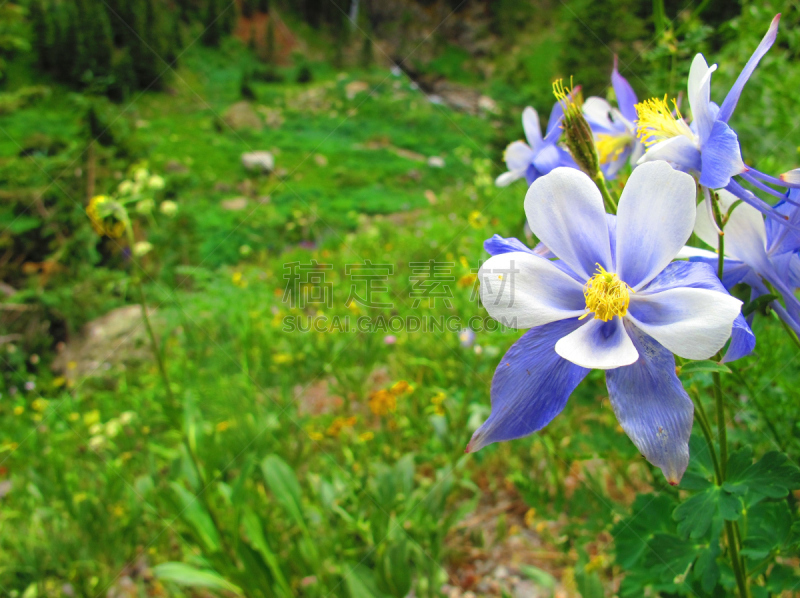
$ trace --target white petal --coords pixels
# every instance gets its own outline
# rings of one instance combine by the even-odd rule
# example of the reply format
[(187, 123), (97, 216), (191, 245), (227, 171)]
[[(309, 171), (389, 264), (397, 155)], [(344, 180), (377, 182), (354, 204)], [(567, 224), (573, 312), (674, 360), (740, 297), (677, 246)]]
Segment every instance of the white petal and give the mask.
[(616, 267), (618, 276), (634, 289), (640, 288), (662, 271), (684, 245), (691, 235), (695, 222), (696, 185), (693, 178), (688, 174), (675, 170), (663, 160), (642, 165), (633, 171), (621, 195), (617, 215)]
[(585, 301), (582, 285), (548, 260), (530, 253), (512, 252), (494, 256), (485, 262), (479, 272), (481, 299), (484, 306), (492, 317), (504, 325), (512, 328), (525, 329), (572, 317), (578, 317), (585, 313)]
[[(766, 251), (767, 239), (765, 222), (760, 212), (748, 204), (740, 202), (734, 209), (724, 228), (725, 255), (744, 262), (757, 270), (762, 270), (768, 260)], [(718, 243), (718, 237), (708, 214), (706, 199), (697, 206), (697, 220), (694, 231), (697, 236), (712, 247), (716, 247)], [(722, 213), (727, 213), (733, 203), (740, 200), (736, 196), (726, 190), (718, 190)]]
[(526, 138), (531, 148), (536, 151), (542, 142), (542, 138), (538, 114), (535, 109), (526, 106), (522, 116), (522, 123)]
[(702, 166), (700, 151), (692, 140), (685, 136), (681, 135), (661, 141), (648, 148), (638, 161), (639, 165), (650, 161), (663, 160), (675, 164), (684, 170), (699, 172)]
[(599, 369), (611, 369), (632, 364), (638, 359), (639, 355), (623, 325), (622, 321), (619, 317), (615, 317), (607, 322), (597, 319), (592, 319), (576, 330), (558, 341), (555, 346), (556, 352), (566, 360), (586, 368)]
[(608, 228), (601, 194), (589, 177), (578, 169), (559, 167), (547, 175), (538, 179), (529, 187), (525, 200), (525, 212), (531, 230), (555, 255), (566, 263), (580, 277), (587, 280), (592, 276), (598, 263), (609, 271), (613, 271)]
[(514, 171), (509, 171), (502, 174), (497, 177), (495, 182), (496, 186), (501, 187), (505, 187), (509, 185), (513, 182), (519, 179), (524, 177), (526, 171), (522, 170), (518, 170)]
[(613, 109), (609, 103), (605, 99), (593, 96), (587, 99), (584, 103), (583, 108), (583, 112), (586, 118), (591, 124), (600, 126), (605, 128), (609, 128), (613, 127), (613, 123), (609, 115)]
[(694, 257), (700, 257), (713, 259), (717, 259), (717, 253), (707, 250), (690, 246), (683, 246), (676, 256), (676, 259), (688, 259)]
[(504, 153), (504, 160), (509, 170), (512, 171), (520, 170), (524, 171), (532, 161), (534, 153), (528, 145), (522, 141), (514, 141), (508, 145)]
[(716, 70), (718, 65), (708, 66), (702, 54), (697, 54), (692, 63), (690, 70), (688, 82), (688, 97), (693, 120), (696, 125), (698, 134), (701, 140), (707, 139), (711, 131), (714, 119), (709, 108), (710, 96), (710, 82), (712, 73)]
[(725, 293), (704, 289), (681, 287), (651, 294), (631, 294), (629, 309), (626, 316), (639, 328), (675, 354), (688, 359), (708, 359), (721, 349), (730, 336), (734, 320), (740, 312), (742, 302)]

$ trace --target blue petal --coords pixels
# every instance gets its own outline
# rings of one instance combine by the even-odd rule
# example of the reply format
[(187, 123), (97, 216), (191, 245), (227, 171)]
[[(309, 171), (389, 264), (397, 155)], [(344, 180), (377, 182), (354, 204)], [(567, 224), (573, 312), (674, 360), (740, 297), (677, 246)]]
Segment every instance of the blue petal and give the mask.
[(628, 326), (630, 336), (640, 355), (639, 359), (631, 365), (607, 371), (606, 378), (611, 404), (619, 423), (636, 446), (649, 462), (661, 469), (670, 484), (678, 484), (688, 464), (689, 458), (688, 442), (693, 422), (693, 405), (676, 374), (673, 355), (653, 339), (640, 331), (634, 326)]
[(484, 248), (491, 256), (512, 252), (520, 252), (535, 253), (517, 238), (505, 238), (497, 234), (490, 238), (484, 241)]
[(730, 119), (735, 109), (744, 86), (753, 73), (759, 62), (773, 44), (777, 35), (778, 24), (780, 17), (779, 13), (773, 20), (766, 34), (740, 74), (733, 86), (727, 95), (719, 111), (718, 117), (721, 121), (726, 122)]
[(712, 189), (717, 189), (725, 187), (729, 184), (731, 177), (744, 171), (745, 167), (741, 157), (741, 150), (736, 133), (724, 122), (717, 119), (714, 123), (708, 140), (702, 149), (701, 156), (701, 167), (700, 184)]
[(561, 127), (560, 127), (562, 118), (564, 117), (562, 102), (557, 101), (552, 108), (547, 125), (545, 139), (546, 142), (552, 142), (551, 134), (557, 130), (559, 131), (558, 136), (560, 136)]
[(612, 73), (612, 85), (616, 96), (619, 109), (622, 114), (629, 122), (634, 123), (638, 119), (635, 106), (638, 102), (635, 92), (625, 78), (621, 76), (617, 69), (617, 58), (615, 55), (614, 62), (614, 67)]
[(731, 362), (739, 359), (748, 355), (754, 350), (756, 342), (755, 336), (742, 314), (739, 314), (733, 324), (730, 344), (722, 360), (722, 363)]
[(555, 145), (544, 145), (541, 150), (533, 158), (533, 163), (537, 170), (543, 175), (547, 174), (557, 167), (561, 166), (561, 159), (562, 157)]
[(467, 452), (474, 452), (494, 442), (510, 440), (526, 436), (541, 429), (563, 410), (569, 396), (589, 371), (565, 360), (556, 354), (554, 347), (556, 342), (583, 324), (576, 317), (543, 325), (528, 331), (510, 348), (497, 367), (491, 387), (492, 409), (490, 416), (474, 433), (467, 447)]

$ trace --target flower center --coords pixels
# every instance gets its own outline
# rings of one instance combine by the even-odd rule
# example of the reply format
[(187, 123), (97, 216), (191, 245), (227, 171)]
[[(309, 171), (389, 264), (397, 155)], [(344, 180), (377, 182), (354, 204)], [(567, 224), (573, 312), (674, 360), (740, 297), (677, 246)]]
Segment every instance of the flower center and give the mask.
[(678, 110), (677, 103), (673, 100), (673, 110), (671, 110), (667, 102), (667, 95), (662, 98), (652, 98), (635, 105), (638, 117), (637, 124), (637, 134), (643, 143), (648, 148), (654, 144), (664, 140), (682, 135), (694, 140), (694, 135)]
[[(597, 273), (584, 285), (584, 294), (586, 302), (586, 308), (589, 312), (594, 313), (594, 319), (599, 319), (603, 321), (609, 321), (615, 316), (625, 316), (629, 305), (629, 295), (633, 290), (615, 274), (605, 271), (603, 267), (598, 264)], [(589, 313), (583, 315), (580, 319), (587, 317)]]
[(616, 161), (622, 154), (633, 139), (631, 135), (623, 134), (618, 135), (602, 134), (596, 135), (596, 146), (599, 158), (601, 164), (604, 164)]

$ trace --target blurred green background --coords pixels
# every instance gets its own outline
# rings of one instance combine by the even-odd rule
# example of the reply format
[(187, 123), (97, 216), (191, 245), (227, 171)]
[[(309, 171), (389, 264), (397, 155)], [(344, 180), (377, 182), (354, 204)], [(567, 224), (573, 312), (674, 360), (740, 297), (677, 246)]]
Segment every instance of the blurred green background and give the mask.
[[(521, 110), (532, 104), (546, 120), (555, 79), (572, 77), (586, 95), (614, 98), (608, 82), (614, 58), (641, 98), (683, 94), (690, 60), (697, 51), (719, 65), (711, 94), (720, 102), (776, 13), (783, 12), (778, 40), (750, 81), (734, 118), (746, 161), (774, 174), (797, 166), (800, 115), (800, 16), (797, 2), (515, 0), (20, 0), (0, 4), (0, 589), (2, 596), (258, 596), (262, 597), (557, 596), (665, 595), (698, 595), (692, 576), (680, 580), (666, 567), (659, 582), (622, 581), (653, 539), (629, 520), (637, 493), (654, 490), (669, 505), (681, 490), (666, 488), (618, 427), (598, 371), (576, 391), (563, 415), (534, 437), (462, 454), (472, 432), (488, 414), (491, 373), (519, 332), (397, 331), (378, 325), (371, 331), (285, 331), (284, 318), (430, 316), (468, 319), (487, 315), (472, 293), (485, 239), (496, 233), (524, 238), (523, 183), (496, 189), (505, 145), (522, 137)], [(773, 320), (757, 320), (758, 348), (742, 366), (742, 383), (727, 395), (741, 410), (731, 434), (738, 443), (799, 454), (797, 355)], [(98, 238), (85, 211), (93, 195), (123, 196), (139, 182), (136, 201), (128, 203), (137, 249), (124, 239)], [(300, 292), (332, 292), (330, 304), (287, 302), (287, 263), (330, 265), (323, 283), (302, 285)], [(385, 307), (348, 304), (355, 266), (366, 262), (393, 266), (374, 298)], [(416, 263), (446, 263), (450, 298), (415, 303)], [(142, 280), (171, 386), (165, 389), (137, 308), (135, 277)], [(684, 377), (685, 386), (704, 392), (712, 381), (707, 371)], [(265, 169), (247, 169), (242, 154), (269, 152)], [(792, 588), (796, 554), (788, 549), (783, 562)]]

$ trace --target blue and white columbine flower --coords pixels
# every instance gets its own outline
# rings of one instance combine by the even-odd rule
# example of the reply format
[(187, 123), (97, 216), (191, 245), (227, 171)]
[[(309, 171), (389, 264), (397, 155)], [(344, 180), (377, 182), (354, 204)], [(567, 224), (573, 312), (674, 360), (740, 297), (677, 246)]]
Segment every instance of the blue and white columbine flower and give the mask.
[[(784, 297), (785, 307), (777, 300), (770, 303), (775, 312), (800, 336), (800, 303), (794, 293), (800, 282), (800, 233), (779, 224), (770, 219), (766, 223), (758, 211), (746, 204), (740, 204), (733, 209), (724, 229), (725, 249), (723, 284), (729, 289), (741, 282), (751, 286), (751, 300), (770, 293), (767, 282)], [(698, 238), (714, 248), (718, 243), (718, 234), (704, 203), (709, 200), (705, 200), (697, 207), (697, 218), (694, 231)], [(719, 257), (716, 253), (686, 246), (681, 252), (682, 256), (716, 265)], [(792, 224), (800, 226), (800, 209), (783, 201), (774, 208)], [(726, 190), (718, 191), (722, 211), (726, 213), (738, 199)], [(797, 192), (793, 190), (789, 195), (796, 196)]]
[(552, 109), (544, 138), (542, 138), (538, 114), (532, 107), (528, 107), (523, 111), (522, 122), (527, 142), (521, 141), (515, 141), (508, 145), (504, 153), (504, 158), (508, 171), (500, 175), (496, 180), (496, 185), (502, 187), (506, 186), (519, 179), (525, 178), (529, 185), (538, 178), (561, 166), (578, 168), (567, 150), (559, 146), (558, 142), (562, 132), (561, 123), (563, 116), (563, 108), (558, 101)]
[(738, 102), (743, 89), (761, 59), (773, 44), (776, 38), (780, 14), (773, 19), (768, 31), (738, 77), (722, 104), (718, 106), (710, 100), (711, 77), (717, 66), (708, 66), (702, 54), (697, 54), (691, 65), (688, 82), (688, 98), (693, 120), (691, 128), (681, 116), (676, 105), (670, 107), (665, 99), (653, 98), (637, 105), (638, 132), (647, 149), (639, 162), (666, 160), (682, 170), (696, 175), (701, 186), (711, 189), (725, 188), (739, 198), (776, 220), (783, 219), (773, 211), (771, 206), (746, 189), (733, 177), (737, 176), (761, 190), (781, 198), (782, 194), (769, 187), (765, 182), (786, 187), (799, 186), (765, 174), (745, 165), (737, 135), (728, 124)]
[(661, 468), (669, 482), (677, 485), (689, 461), (688, 443), (693, 419), (693, 405), (675, 372), (674, 353), (688, 359), (706, 359), (719, 351), (730, 337), (733, 322), (740, 313), (741, 302), (729, 295), (706, 263), (671, 262), (690, 236), (695, 223), (695, 184), (692, 178), (662, 162), (653, 162), (634, 170), (621, 196), (617, 217), (606, 215), (600, 191), (583, 172), (562, 167), (535, 181), (526, 194), (525, 210), (531, 230), (558, 259), (552, 261), (528, 251), (516, 250), (492, 256), (480, 270), (482, 302), (492, 317), (509, 326), (531, 329), (516, 342), (498, 365), (492, 383), (492, 413), (471, 439), (466, 451), (476, 451), (491, 443), (523, 437), (543, 428), (563, 409), (569, 396), (590, 369), (605, 369), (610, 401), (619, 423), (649, 462)]
[(615, 56), (612, 74), (612, 84), (619, 108), (614, 108), (603, 98), (591, 97), (586, 100), (583, 106), (583, 112), (595, 135), (595, 141), (603, 174), (611, 180), (620, 170), (629, 160), (634, 166), (644, 153), (644, 145), (638, 140), (636, 126), (637, 116), (636, 107), (638, 101), (634, 91), (626, 79), (619, 74), (617, 67), (617, 57)]

